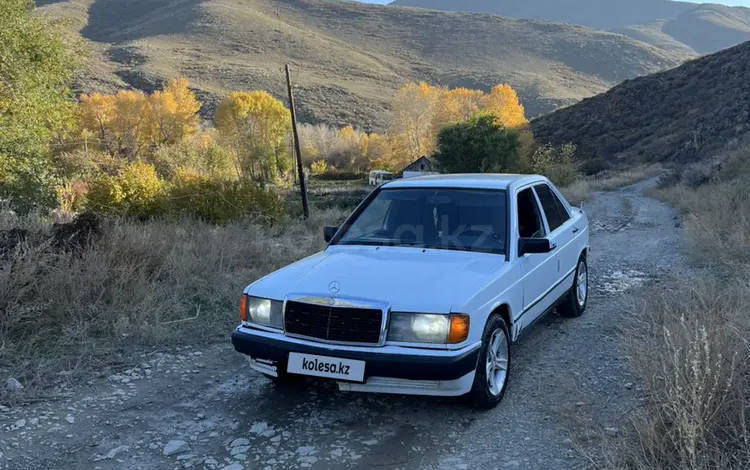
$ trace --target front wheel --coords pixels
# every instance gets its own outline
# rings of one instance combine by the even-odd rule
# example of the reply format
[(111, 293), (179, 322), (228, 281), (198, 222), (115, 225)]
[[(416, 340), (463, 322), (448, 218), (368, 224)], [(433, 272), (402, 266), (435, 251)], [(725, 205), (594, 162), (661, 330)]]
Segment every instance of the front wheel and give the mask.
[(473, 386), (469, 394), (472, 404), (478, 408), (485, 409), (493, 409), (502, 399), (507, 385), (510, 362), (510, 338), (508, 326), (502, 317), (495, 315), (490, 318), (484, 330)]

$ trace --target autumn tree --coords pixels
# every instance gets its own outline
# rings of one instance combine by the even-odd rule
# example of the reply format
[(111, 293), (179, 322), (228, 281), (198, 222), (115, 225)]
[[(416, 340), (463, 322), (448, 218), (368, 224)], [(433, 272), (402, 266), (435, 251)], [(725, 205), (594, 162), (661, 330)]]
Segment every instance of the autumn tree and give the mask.
[(287, 140), (291, 127), (290, 111), (280, 102), (264, 91), (253, 91), (249, 92), (234, 92), (227, 96), (219, 105), (216, 112), (216, 128), (231, 141), (239, 158), (239, 169), (244, 178), (258, 178), (267, 181), (289, 168), (290, 164), (287, 148)]
[(516, 92), (507, 84), (499, 84), (492, 88), (490, 92), (483, 99), (482, 111), (497, 116), (498, 122), (507, 128), (512, 129), (522, 128), (528, 125), (528, 121), (525, 117), (524, 107), (520, 103)]
[(81, 124), (84, 129), (95, 133), (101, 142), (105, 142), (107, 136), (107, 132), (115, 115), (115, 100), (113, 96), (109, 96), (98, 93), (94, 93), (91, 95), (82, 95), (80, 106)]
[[(428, 155), (436, 149), (439, 133), (444, 127), (467, 121), (480, 113), (492, 114), (497, 117), (497, 122), (504, 127), (510, 129), (526, 129), (528, 125), (523, 109), (514, 90), (507, 84), (496, 85), (487, 95), (479, 90), (472, 90), (464, 88), (449, 89), (442, 87), (435, 87), (422, 83), (416, 84), (412, 83), (405, 86), (396, 93), (393, 102), (390, 129), (392, 154), (387, 162), (382, 160), (378, 164), (396, 171), (422, 155)], [(519, 136), (522, 151), (528, 153), (532, 149), (533, 137), (529, 130)]]
[(131, 161), (141, 156), (144, 149), (164, 144), (175, 144), (195, 134), (199, 128), (199, 119), (198, 112), (201, 106), (185, 79), (176, 79), (168, 82), (163, 89), (149, 96), (140, 91), (122, 90), (115, 95), (109, 96), (99, 94), (83, 95), (79, 106), (80, 120), (83, 130), (94, 133), (105, 150), (125, 156)]
[(450, 124), (468, 120), (480, 111), (485, 94), (480, 90), (471, 90), (464, 88), (457, 88), (450, 90), (446, 90), (441, 93), (437, 102), (433, 119), (433, 126), (436, 137), (440, 129)]
[(152, 110), (154, 140), (159, 143), (175, 144), (183, 139), (196, 133), (199, 128), (199, 118), (197, 114), (201, 107), (201, 103), (196, 98), (194, 94), (189, 88), (187, 79), (173, 79), (168, 82), (161, 91), (154, 92), (149, 99)]
[(152, 107), (148, 98), (141, 90), (121, 90), (114, 97), (115, 114), (110, 124), (112, 134), (117, 142), (119, 152), (127, 157), (130, 161), (134, 161), (139, 155), (145, 146), (153, 142), (155, 130)]
[(402, 152), (407, 160), (414, 160), (433, 151), (435, 146), (433, 121), (436, 107), (440, 97), (444, 90), (440, 88), (433, 87), (423, 82), (418, 84), (410, 83), (398, 90), (393, 100), (391, 121), (390, 125), (391, 133), (397, 141), (398, 152)]
[(392, 148), (390, 139), (387, 136), (375, 133), (371, 133), (368, 137), (368, 150), (367, 155), (370, 168), (379, 169), (386, 169), (386, 167), (390, 167), (389, 162), (392, 155)]

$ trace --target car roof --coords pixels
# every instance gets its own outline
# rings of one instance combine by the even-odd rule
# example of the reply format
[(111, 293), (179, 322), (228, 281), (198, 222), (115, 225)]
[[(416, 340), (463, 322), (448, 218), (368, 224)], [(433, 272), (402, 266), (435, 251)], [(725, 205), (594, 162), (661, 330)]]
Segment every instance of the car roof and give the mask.
[(508, 189), (512, 186), (516, 187), (535, 182), (546, 181), (543, 176), (535, 175), (513, 174), (494, 174), (478, 173), (476, 174), (458, 174), (432, 175), (398, 179), (387, 183), (382, 187), (387, 189), (398, 188), (419, 188), (423, 187), (428, 188), (432, 187), (451, 188), (497, 189)]

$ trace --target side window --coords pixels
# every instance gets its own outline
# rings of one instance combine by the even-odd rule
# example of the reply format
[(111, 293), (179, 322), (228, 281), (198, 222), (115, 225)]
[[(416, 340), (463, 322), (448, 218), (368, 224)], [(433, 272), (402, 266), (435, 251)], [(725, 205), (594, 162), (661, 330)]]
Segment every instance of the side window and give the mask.
[(536, 199), (531, 188), (527, 188), (518, 193), (517, 198), (517, 208), (519, 231), (520, 238), (542, 238), (546, 235)]
[(534, 187), (546, 216), (550, 231), (553, 231), (565, 223), (570, 217), (563, 204), (546, 184), (539, 184)]

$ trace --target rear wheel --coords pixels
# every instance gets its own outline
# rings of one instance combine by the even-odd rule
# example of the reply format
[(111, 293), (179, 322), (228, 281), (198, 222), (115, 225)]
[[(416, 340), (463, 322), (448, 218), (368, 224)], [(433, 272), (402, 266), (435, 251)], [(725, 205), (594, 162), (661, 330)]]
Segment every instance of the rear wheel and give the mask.
[(587, 304), (589, 289), (587, 264), (585, 256), (582, 255), (579, 259), (575, 274), (573, 286), (567, 296), (563, 303), (558, 306), (557, 310), (560, 315), (568, 317), (580, 317), (584, 312)]
[(510, 364), (510, 338), (508, 326), (503, 318), (497, 314), (489, 319), (484, 331), (473, 385), (469, 395), (472, 404), (478, 408), (485, 409), (494, 408), (503, 398), (507, 384)]

